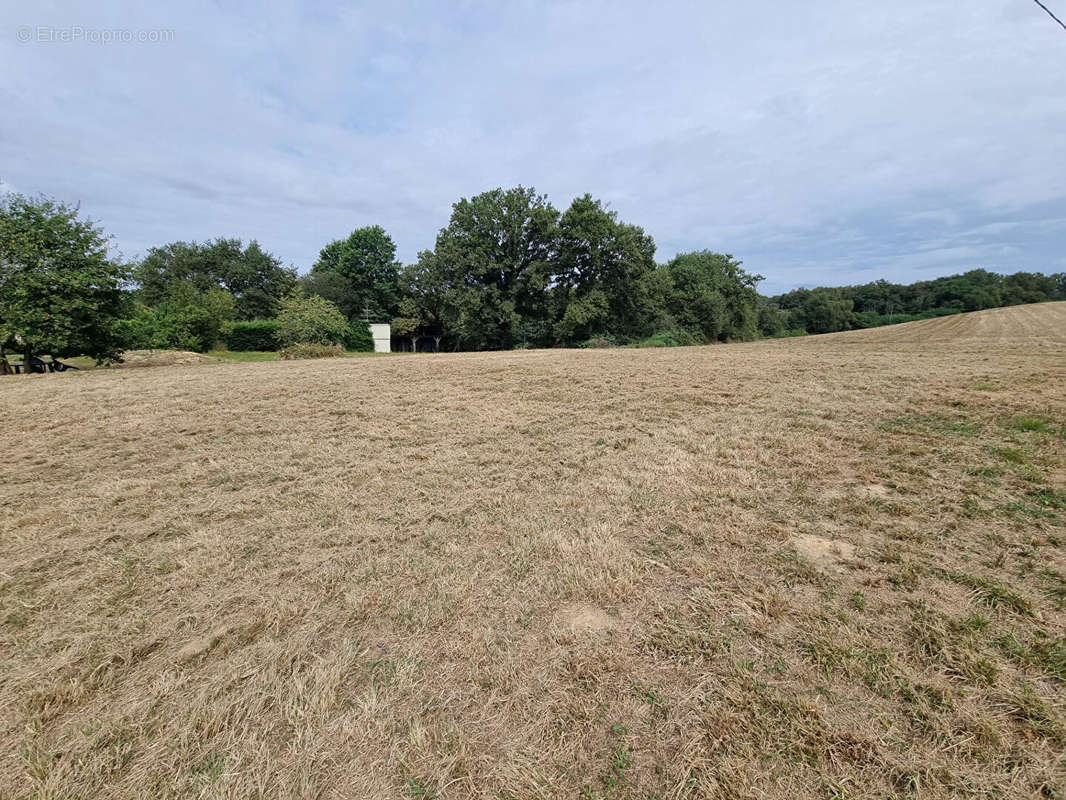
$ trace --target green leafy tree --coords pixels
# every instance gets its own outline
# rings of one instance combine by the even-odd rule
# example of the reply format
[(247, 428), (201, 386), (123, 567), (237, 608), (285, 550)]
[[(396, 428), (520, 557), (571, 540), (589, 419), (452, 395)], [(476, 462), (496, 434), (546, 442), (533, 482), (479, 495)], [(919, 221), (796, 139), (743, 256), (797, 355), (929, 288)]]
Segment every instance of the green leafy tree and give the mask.
[[(240, 253), (240, 257), (231, 259), (224, 262), (220, 286), (235, 297), (235, 312), (238, 319), (246, 320), (270, 318), (275, 315), (281, 299), (295, 288), (296, 274), (294, 269), (284, 267), (277, 257), (261, 248), (257, 241), (253, 240)], [(240, 240), (230, 240), (239, 248)]]
[(760, 297), (758, 308), (758, 328), (760, 335), (768, 337), (775, 337), (784, 336), (788, 330), (788, 315), (781, 308), (764, 297)]
[(671, 317), (681, 329), (691, 332), (706, 341), (727, 340), (750, 340), (756, 336), (759, 318), (759, 297), (756, 287), (763, 277), (747, 273), (731, 255), (704, 251), (680, 254), (661, 268), (668, 278), (665, 306)]
[(425, 322), (417, 303), (413, 298), (405, 298), (400, 305), (400, 315), (391, 321), (391, 330), (394, 335), (408, 339), (411, 352), (417, 352), (418, 341), (421, 337)]
[(858, 313), (871, 312), (884, 315), (897, 313), (902, 303), (898, 297), (898, 289), (902, 288), (889, 283), (883, 279), (874, 282), (857, 287), (851, 292), (854, 310)]
[(175, 288), (165, 301), (152, 308), (137, 302), (133, 310), (117, 326), (125, 349), (172, 349), (205, 352), (216, 347), (224, 328), (236, 315), (236, 301), (230, 293), (219, 288), (200, 290), (189, 284)]
[[(432, 251), (424, 251), (419, 254), (417, 263), (404, 268), (401, 274), (400, 282), (403, 299), (398, 310), (402, 319), (418, 321), (417, 329), (434, 339), (436, 352), (440, 350), (441, 341), (456, 321), (454, 317), (455, 307), (452, 301), (454, 289), (445, 272)], [(392, 324), (395, 333), (396, 318)], [(409, 326), (401, 323), (406, 331)]]
[(323, 297), (336, 304), (349, 319), (363, 318), (368, 313), (372, 321), (387, 319), (395, 313), (400, 298), (399, 285), (399, 263), (395, 260), (396, 244), (381, 226), (374, 225), (357, 229), (345, 239), (332, 241), (322, 249), (318, 260), (312, 267), (311, 273), (301, 281), (306, 291)]
[(295, 293), (281, 301), (280, 308), (277, 316), (279, 342), (285, 347), (297, 344), (309, 343), (325, 345), (342, 345), (348, 336), (349, 322), (336, 305), (320, 297), (314, 295), (303, 297)]
[(313, 295), (319, 296), (337, 306), (349, 320), (363, 319), (366, 313), (367, 305), (361, 296), (356, 293), (350, 280), (336, 272), (325, 270), (318, 270), (299, 277), (299, 284), (304, 294), (308, 296)]
[(219, 341), (226, 323), (237, 317), (237, 302), (232, 294), (223, 289), (215, 287), (202, 291), (186, 286), (176, 288), (158, 309), (162, 317), (172, 319), (178, 332), (175, 344), (176, 348), (205, 352), (215, 347)]
[(853, 300), (842, 297), (835, 289), (820, 289), (812, 290), (799, 310), (799, 318), (803, 324), (791, 326), (804, 328), (809, 334), (820, 334), (852, 329), (854, 325)]
[(1059, 299), (1056, 292), (1057, 286), (1055, 276), (1047, 276), (1038, 273), (1024, 272), (1020, 272), (1002, 277), (1002, 284), (1001, 301), (1009, 305), (1022, 304), (1045, 301), (1051, 299)]
[(573, 343), (607, 332), (623, 338), (633, 338), (647, 333), (654, 320), (654, 298), (648, 294), (647, 275), (655, 269), (655, 242), (641, 227), (619, 222), (615, 213), (606, 209), (602, 203), (587, 194), (575, 200), (560, 219), (554, 282), (554, 294), (557, 319), (555, 334), (560, 341)]
[(36, 355), (47, 353), (57, 356), (84, 354), (101, 361), (117, 357), (120, 347), (114, 324), (125, 306), (121, 284), (127, 275), (126, 267), (108, 257), (108, 236), (91, 220), (79, 219), (79, 209), (46, 198), (32, 199), (15, 194), (0, 199), (0, 343), (16, 340), (27, 361)]
[(134, 269), (133, 276), (139, 287), (139, 300), (152, 307), (171, 300), (174, 294), (189, 287), (205, 293), (213, 289), (223, 289), (234, 297), (236, 318), (244, 320), (273, 317), (277, 311), (280, 300), (296, 286), (295, 270), (283, 267), (279, 259), (266, 251), (254, 240), (244, 247), (240, 240), (219, 238), (213, 241), (198, 243), (176, 242), (150, 249), (147, 255)]
[(555, 332), (562, 341), (573, 344), (580, 340), (594, 338), (614, 338), (614, 332), (610, 330), (610, 308), (607, 296), (601, 289), (593, 288), (577, 296), (573, 296), (568, 299), (562, 317), (555, 326)]
[(166, 318), (153, 309), (141, 303), (132, 303), (120, 319), (116, 321), (115, 332), (124, 350), (176, 349), (177, 331), (171, 319)]
[(435, 326), (459, 349), (507, 349), (519, 342), (533, 328), (522, 328), (523, 321), (537, 321), (546, 335), (550, 310), (546, 291), (551, 279), (551, 261), (556, 243), (558, 212), (532, 188), (517, 187), (506, 190), (499, 188), (454, 203), (449, 224), (439, 232), (433, 251), (419, 255), (414, 292), (426, 325)]
[(964, 273), (903, 285), (880, 280), (862, 285), (812, 289), (798, 289), (770, 299), (772, 303), (788, 313), (788, 326), (819, 333), (889, 324), (1022, 303), (1042, 302), (1066, 299), (1066, 280), (1062, 274), (1045, 275), (1040, 273), (1020, 272), (1004, 276), (980, 268)]

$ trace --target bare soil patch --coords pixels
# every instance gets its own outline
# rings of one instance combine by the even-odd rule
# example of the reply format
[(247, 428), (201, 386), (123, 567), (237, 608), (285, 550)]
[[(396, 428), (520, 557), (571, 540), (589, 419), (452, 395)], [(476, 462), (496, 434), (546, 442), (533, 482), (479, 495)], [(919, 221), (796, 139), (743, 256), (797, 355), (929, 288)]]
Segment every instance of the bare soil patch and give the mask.
[(560, 626), (572, 633), (599, 633), (615, 627), (617, 621), (604, 610), (593, 605), (585, 603), (567, 603), (560, 607), (557, 617)]
[(842, 571), (847, 563), (855, 557), (855, 545), (842, 540), (831, 540), (813, 535), (802, 535), (793, 539), (792, 543), (798, 554), (807, 561), (822, 569), (828, 569), (836, 571)]
[(867, 496), (881, 498), (889, 496), (892, 490), (888, 487), (880, 484), (868, 484), (870, 485), (863, 486), (860, 491)]

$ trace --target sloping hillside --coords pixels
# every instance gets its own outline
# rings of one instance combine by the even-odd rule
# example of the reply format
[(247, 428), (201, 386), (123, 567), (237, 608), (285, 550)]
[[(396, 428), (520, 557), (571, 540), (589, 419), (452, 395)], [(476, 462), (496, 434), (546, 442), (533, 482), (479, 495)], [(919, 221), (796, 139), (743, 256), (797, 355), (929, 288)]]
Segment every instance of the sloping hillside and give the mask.
[(941, 345), (1015, 347), (1066, 347), (1066, 302), (1052, 302), (992, 309), (889, 326), (826, 335), (814, 338), (821, 341), (831, 340), (835, 343), (855, 342), (864, 344)]

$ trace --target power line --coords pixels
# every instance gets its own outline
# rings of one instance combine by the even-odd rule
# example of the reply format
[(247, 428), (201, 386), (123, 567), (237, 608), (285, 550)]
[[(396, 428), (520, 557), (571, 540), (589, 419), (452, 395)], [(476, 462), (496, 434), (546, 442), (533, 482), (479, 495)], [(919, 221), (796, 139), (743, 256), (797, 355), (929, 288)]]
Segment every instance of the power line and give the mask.
[(1066, 31), (1066, 24), (1061, 20), (1040, 0), (1033, 0), (1039, 6), (1056, 22)]

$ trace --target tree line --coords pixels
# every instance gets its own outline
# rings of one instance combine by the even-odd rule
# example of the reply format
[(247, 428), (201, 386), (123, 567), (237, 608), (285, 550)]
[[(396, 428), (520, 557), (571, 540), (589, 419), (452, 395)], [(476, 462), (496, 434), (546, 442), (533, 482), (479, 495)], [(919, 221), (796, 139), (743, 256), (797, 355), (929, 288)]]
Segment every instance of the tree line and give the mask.
[(801, 288), (768, 299), (763, 314), (762, 326), (764, 335), (819, 334), (898, 323), (984, 309), (1038, 302), (1066, 300), (1066, 273), (1046, 275), (1032, 272), (1019, 272), (1006, 275), (976, 269), (964, 273), (908, 284), (896, 284), (881, 280), (860, 285), (837, 287)]
[(732, 255), (699, 249), (658, 264), (654, 238), (586, 193), (561, 211), (530, 187), (492, 190), (454, 203), (448, 224), (438, 232), (434, 245), (405, 266), (396, 259), (396, 243), (381, 226), (366, 226), (324, 246), (308, 274), (302, 277), (254, 241), (221, 238), (205, 242), (176, 242), (152, 248), (138, 261), (125, 264), (108, 256), (108, 235), (78, 209), (49, 199), (8, 195), (0, 201), (0, 346), (22, 354), (87, 355), (107, 361), (127, 349), (170, 348), (204, 351), (226, 343), (233, 349), (274, 349), (299, 342), (372, 350), (367, 321), (391, 323), (394, 335), (410, 350), (474, 350), (624, 344), (669, 345), (751, 340), (758, 337), (820, 333), (1016, 303), (1066, 298), (1066, 276), (1023, 273), (1005, 276), (981, 270), (906, 286), (879, 281), (859, 286), (795, 290), (769, 299), (756, 291), (762, 276), (748, 273)]
[(394, 334), (409, 339), (412, 349), (428, 338), (437, 349), (476, 350), (575, 345), (592, 340), (627, 343), (664, 332), (696, 342), (751, 338), (757, 335), (758, 276), (747, 274), (732, 256), (703, 251), (680, 255), (663, 265), (656, 264), (654, 240), (640, 227), (620, 221), (615, 213), (587, 194), (578, 198), (562, 213), (533, 189), (496, 189), (455, 203), (448, 225), (439, 232), (433, 249), (420, 252), (414, 264), (402, 266), (395, 261), (395, 244), (380, 227), (358, 229), (347, 239), (328, 244), (301, 284), (306, 291), (330, 299), (350, 315), (364, 314), (392, 322)]

